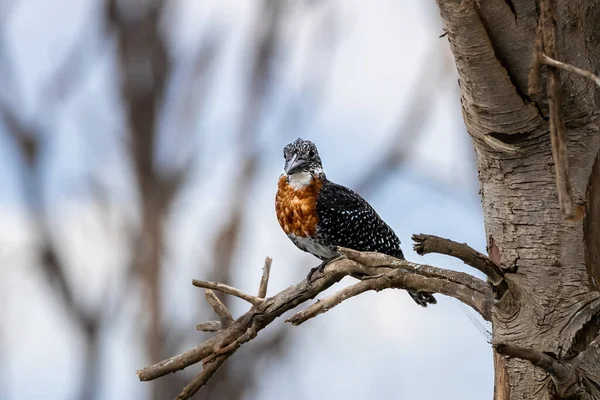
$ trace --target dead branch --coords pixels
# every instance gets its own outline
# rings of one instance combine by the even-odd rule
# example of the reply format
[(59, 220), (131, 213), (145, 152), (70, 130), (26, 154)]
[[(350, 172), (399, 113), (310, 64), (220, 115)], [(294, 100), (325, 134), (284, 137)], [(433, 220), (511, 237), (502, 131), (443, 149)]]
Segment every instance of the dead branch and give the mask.
[[(398, 269), (408, 272), (417, 272), (422, 275), (428, 277), (439, 278), (454, 282), (458, 282), (470, 289), (486, 296), (491, 293), (491, 289), (487, 283), (471, 275), (461, 272), (443, 269), (423, 264), (414, 263), (407, 260), (401, 260), (381, 253), (361, 252), (345, 248), (338, 248), (348, 259), (355, 261), (358, 264), (356, 268), (360, 271), (360, 274), (374, 276), (380, 276), (382, 267)], [(414, 288), (410, 290), (417, 291), (424, 288)]]
[(563, 398), (579, 398), (584, 399), (591, 398), (584, 395), (590, 392), (581, 386), (581, 378), (578, 371), (568, 362), (564, 362), (559, 360), (554, 356), (531, 349), (502, 344), (494, 345), (497, 352), (511, 358), (516, 358), (528, 361), (548, 374), (552, 379), (559, 395)]
[(223, 302), (220, 301), (212, 290), (207, 289), (205, 293), (205, 297), (207, 301), (215, 313), (220, 319), (220, 324), (222, 328), (226, 328), (233, 323), (234, 319), (232, 315)]
[[(552, 150), (555, 166), (556, 179), (559, 205), (563, 215), (567, 218), (573, 217), (573, 208), (572, 191), (568, 173), (568, 162), (565, 138), (566, 132), (562, 107), (562, 91), (559, 70), (555, 68), (549, 68), (547, 88), (550, 117), (550, 133)], [(557, 19), (554, 4), (554, 0), (543, 0), (540, 5), (541, 14), (540, 19), (541, 29), (543, 41), (543, 53), (553, 59), (557, 59), (556, 38), (556, 23)], [(542, 55), (538, 52), (538, 56)]]
[(414, 243), (413, 248), (417, 254), (422, 255), (433, 253), (448, 255), (460, 259), (466, 264), (484, 273), (492, 284), (503, 292), (507, 290), (507, 286), (504, 280), (504, 273), (501, 268), (488, 257), (472, 248), (465, 243), (460, 243), (447, 239), (431, 235), (419, 234), (411, 236)]
[[(362, 253), (347, 249), (340, 249), (344, 255), (328, 264), (323, 273), (315, 277), (311, 282), (303, 281), (286, 289), (270, 298), (265, 299), (247, 294), (237, 289), (218, 283), (193, 280), (195, 286), (222, 291), (250, 302), (253, 306), (244, 314), (227, 327), (221, 327), (216, 334), (195, 348), (138, 371), (138, 376), (141, 381), (152, 380), (202, 361), (204, 366), (203, 370), (180, 394), (178, 399), (187, 399), (207, 382), (218, 367), (242, 345), (256, 337), (258, 332), (284, 313), (313, 298), (346, 276), (359, 276), (361, 281), (329, 297), (310, 306), (302, 312), (295, 315), (289, 321), (296, 325), (321, 313), (349, 298), (368, 290), (381, 290), (389, 288), (404, 289), (445, 294), (458, 299), (476, 310), (487, 320), (491, 319), (492, 291), (487, 283), (468, 274), (410, 262), (376, 253)], [(269, 271), (267, 260), (261, 281), (261, 288), (267, 286)], [(198, 325), (205, 330), (219, 327), (215, 321)]]
[(218, 321), (207, 321), (197, 325), (196, 329), (200, 331), (209, 332), (216, 332), (223, 328), (222, 323)]
[(592, 80), (596, 85), (600, 86), (600, 77), (599, 77), (591, 72), (574, 66), (569, 64), (558, 61), (552, 58), (545, 54), (541, 54), (540, 59), (541, 63), (552, 67), (561, 69), (581, 76), (588, 79)]
[(221, 292), (227, 294), (237, 297), (246, 301), (253, 305), (257, 305), (263, 303), (264, 299), (245, 293), (235, 288), (222, 283), (205, 281), (193, 279), (192, 284), (197, 287), (216, 290)]
[(517, 358), (531, 362), (534, 365), (540, 368), (548, 373), (556, 379), (561, 380), (567, 379), (571, 374), (570, 369), (565, 365), (553, 357), (547, 354), (531, 349), (523, 348), (510, 345), (500, 344), (495, 346), (497, 352), (512, 358)]
[(348, 299), (370, 290), (379, 291), (392, 288), (409, 289), (415, 291), (423, 291), (440, 293), (457, 298), (474, 309), (487, 320), (491, 320), (491, 304), (488, 298), (478, 295), (473, 295), (473, 291), (466, 286), (450, 286), (446, 279), (425, 276), (417, 274), (411, 274), (402, 269), (396, 269), (377, 277), (366, 279), (343, 289), (330, 296), (315, 303), (294, 315), (286, 320), (294, 325), (299, 325), (310, 319), (315, 317), (320, 314), (324, 313)]
[(269, 280), (271, 266), (272, 262), (272, 258), (268, 257), (266, 257), (265, 262), (263, 269), (263, 274), (260, 283), (258, 293), (258, 297), (261, 298), (265, 298), (267, 293), (267, 289)]
[(206, 383), (225, 361), (229, 357), (225, 356), (220, 356), (210, 363), (203, 363), (202, 369), (192, 380), (189, 384), (185, 386), (181, 393), (174, 400), (183, 400), (191, 398), (198, 390), (206, 384)]

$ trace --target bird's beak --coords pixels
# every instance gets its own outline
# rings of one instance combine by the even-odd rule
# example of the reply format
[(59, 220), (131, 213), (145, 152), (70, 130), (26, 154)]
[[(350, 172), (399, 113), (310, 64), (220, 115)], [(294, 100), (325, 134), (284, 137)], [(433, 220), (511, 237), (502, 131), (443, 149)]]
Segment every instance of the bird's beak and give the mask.
[(287, 164), (285, 168), (285, 173), (288, 175), (293, 174), (295, 170), (296, 170), (305, 164), (307, 162), (301, 159), (298, 159), (297, 155), (295, 154), (290, 160)]

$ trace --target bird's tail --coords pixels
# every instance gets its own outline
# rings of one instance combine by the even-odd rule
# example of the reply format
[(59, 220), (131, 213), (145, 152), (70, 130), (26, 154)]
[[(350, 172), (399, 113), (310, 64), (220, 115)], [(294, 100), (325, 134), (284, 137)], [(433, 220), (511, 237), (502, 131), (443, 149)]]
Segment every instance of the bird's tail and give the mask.
[(416, 292), (408, 291), (408, 293), (413, 299), (416, 303), (423, 307), (427, 307), (428, 304), (436, 304), (437, 302), (435, 298), (431, 293), (427, 292)]
[[(418, 292), (408, 291), (408, 293), (413, 299), (417, 304), (423, 307), (427, 307), (428, 304), (435, 304), (438, 302), (432, 294), (433, 293), (425, 292)], [(400, 259), (404, 259), (404, 255), (400, 249), (390, 255)]]

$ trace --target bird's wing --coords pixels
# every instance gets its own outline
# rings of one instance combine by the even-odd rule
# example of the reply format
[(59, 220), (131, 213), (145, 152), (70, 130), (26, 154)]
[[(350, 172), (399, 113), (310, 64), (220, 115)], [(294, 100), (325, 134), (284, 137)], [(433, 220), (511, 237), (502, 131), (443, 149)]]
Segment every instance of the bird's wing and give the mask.
[(362, 251), (377, 251), (400, 258), (404, 257), (400, 248), (400, 241), (392, 229), (385, 223), (371, 206), (359, 195), (349, 188), (326, 181), (323, 185), (317, 199), (316, 209), (319, 220), (317, 234), (321, 240), (330, 245), (340, 246)]

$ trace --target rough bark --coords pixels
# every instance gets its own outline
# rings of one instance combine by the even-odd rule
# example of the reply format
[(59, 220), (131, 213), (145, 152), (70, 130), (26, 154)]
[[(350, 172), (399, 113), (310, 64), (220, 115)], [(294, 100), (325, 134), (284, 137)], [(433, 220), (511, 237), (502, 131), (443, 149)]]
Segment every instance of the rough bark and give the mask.
[[(543, 66), (539, 76), (541, 89), (534, 100), (527, 95), (528, 77), (536, 46), (536, 31), (541, 7), (533, 0), (488, 0), (477, 2), (469, 0), (437, 0), (458, 71), (464, 121), (473, 141), (476, 154), (490, 258), (502, 265), (509, 288), (493, 308), (493, 342), (550, 354), (556, 365), (568, 365), (567, 371), (577, 374), (580, 384), (576, 387), (561, 387), (561, 380), (520, 353), (501, 352), (513, 357), (495, 355), (495, 399), (512, 399), (598, 398), (600, 394), (600, 355), (598, 351), (600, 260), (600, 162), (598, 157), (600, 146), (600, 91), (593, 81), (563, 71), (559, 77), (568, 161), (568, 177), (572, 188), (573, 218), (564, 218), (559, 206), (550, 130), (548, 95), (544, 87), (550, 67)], [(556, 58), (561, 61), (598, 74), (600, 67), (600, 1), (555, 1), (548, 7), (554, 7), (556, 32)]]

